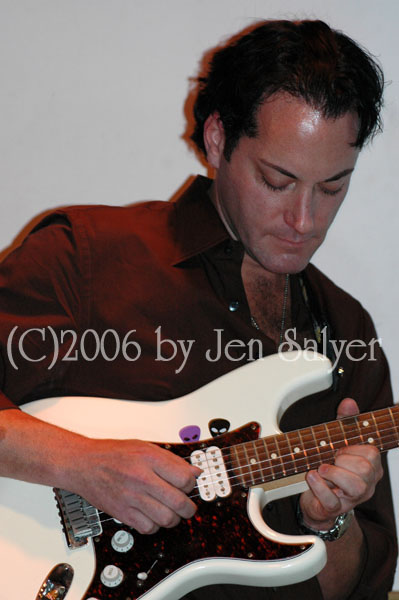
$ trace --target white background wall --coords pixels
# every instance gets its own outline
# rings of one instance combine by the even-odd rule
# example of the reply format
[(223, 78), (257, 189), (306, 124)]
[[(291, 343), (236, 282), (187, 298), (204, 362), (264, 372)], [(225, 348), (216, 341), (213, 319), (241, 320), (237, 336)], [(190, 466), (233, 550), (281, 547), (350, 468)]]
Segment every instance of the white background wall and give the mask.
[[(398, 0), (309, 0), (17, 0), (0, 0), (0, 247), (5, 249), (35, 216), (54, 206), (78, 203), (128, 204), (141, 199), (168, 199), (191, 173), (206, 173), (182, 138), (185, 128), (184, 104), (189, 88), (189, 78), (194, 76), (203, 52), (255, 20), (265, 18), (321, 18), (350, 35), (374, 53), (382, 62), (389, 85), (386, 90), (385, 133), (363, 152), (349, 194), (324, 246), (315, 257), (315, 262), (337, 282), (360, 299), (373, 316), (392, 368), (395, 398), (398, 402), (399, 376), (398, 320), (399, 284), (397, 274), (399, 219), (398, 149), (399, 83)], [(397, 510), (399, 506), (399, 455), (391, 452), (391, 465)]]

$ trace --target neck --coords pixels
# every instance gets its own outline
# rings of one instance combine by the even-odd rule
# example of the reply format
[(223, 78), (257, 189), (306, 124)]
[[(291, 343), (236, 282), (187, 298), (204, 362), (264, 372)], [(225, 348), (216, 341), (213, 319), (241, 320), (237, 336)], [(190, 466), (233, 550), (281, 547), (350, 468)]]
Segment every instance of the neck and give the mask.
[(382, 453), (399, 445), (399, 406), (395, 406), (318, 425), (233, 446), (229, 451), (234, 472), (244, 487), (249, 487), (292, 476), (317, 468), (323, 463), (333, 463), (337, 449), (347, 446), (362, 444), (370, 444), (376, 446)]

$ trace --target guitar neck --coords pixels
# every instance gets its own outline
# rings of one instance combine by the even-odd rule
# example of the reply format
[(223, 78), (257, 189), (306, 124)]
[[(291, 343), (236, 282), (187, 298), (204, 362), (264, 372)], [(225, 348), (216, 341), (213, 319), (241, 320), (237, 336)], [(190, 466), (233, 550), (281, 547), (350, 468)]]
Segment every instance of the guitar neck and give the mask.
[(236, 476), (245, 488), (316, 469), (323, 463), (333, 463), (336, 451), (340, 448), (351, 445), (360, 444), (371, 444), (375, 446), (382, 452), (397, 447), (399, 443), (399, 405), (390, 407), (313, 426), (236, 445), (229, 449), (229, 456)]

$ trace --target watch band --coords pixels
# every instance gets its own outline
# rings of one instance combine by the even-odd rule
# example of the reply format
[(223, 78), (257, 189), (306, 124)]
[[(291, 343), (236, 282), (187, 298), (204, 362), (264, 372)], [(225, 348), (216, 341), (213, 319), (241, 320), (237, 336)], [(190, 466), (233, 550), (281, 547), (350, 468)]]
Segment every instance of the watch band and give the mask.
[(304, 523), (303, 516), (300, 506), (299, 499), (297, 505), (297, 520), (301, 534), (309, 534), (316, 535), (324, 541), (335, 541), (342, 537), (348, 528), (352, 519), (354, 513), (353, 509), (336, 517), (334, 524), (329, 530), (318, 530), (308, 526)]

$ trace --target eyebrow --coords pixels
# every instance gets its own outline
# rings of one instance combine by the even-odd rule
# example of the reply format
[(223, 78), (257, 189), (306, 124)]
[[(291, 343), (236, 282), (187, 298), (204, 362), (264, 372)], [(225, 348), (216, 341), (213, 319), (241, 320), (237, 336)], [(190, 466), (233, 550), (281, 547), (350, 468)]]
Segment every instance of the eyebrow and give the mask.
[[(260, 160), (263, 164), (276, 170), (282, 174), (296, 180), (299, 178), (293, 174), (279, 166), (261, 159)], [(327, 179), (323, 181), (324, 183), (336, 181), (350, 174), (354, 171), (354, 167), (349, 169), (346, 169)]]

